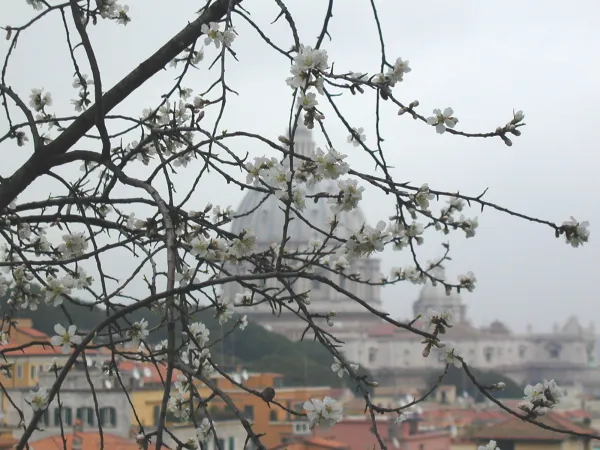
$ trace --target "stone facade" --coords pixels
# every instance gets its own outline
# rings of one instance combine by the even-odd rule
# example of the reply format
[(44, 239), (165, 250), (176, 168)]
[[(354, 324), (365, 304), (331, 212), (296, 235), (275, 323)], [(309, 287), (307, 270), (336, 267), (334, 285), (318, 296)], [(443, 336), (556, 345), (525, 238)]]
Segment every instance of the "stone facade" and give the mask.
[[(56, 397), (48, 407), (39, 423), (39, 427), (44, 430), (36, 430), (33, 435), (32, 440), (38, 440), (61, 433), (61, 420), (65, 433), (71, 433), (77, 419), (81, 419), (83, 431), (94, 431), (98, 429), (98, 416), (95, 405), (94, 398), (90, 384), (86, 377), (86, 371), (76, 365), (68, 374), (60, 390), (60, 400), (63, 412), (59, 412), (58, 401)], [(94, 389), (101, 423), (104, 432), (124, 438), (130, 438), (132, 419), (132, 410), (118, 380), (114, 379), (109, 382), (100, 368), (90, 367), (88, 373)], [(33, 409), (26, 403), (25, 398), (31, 391), (24, 389), (7, 390), (12, 400), (25, 415), (25, 423), (29, 422), (33, 415)], [(15, 432), (17, 438), (21, 430), (17, 426), (20, 420), (18, 412), (13, 408), (9, 408), (5, 418), (6, 425), (10, 427), (17, 427)], [(40, 376), (39, 387), (50, 389), (56, 377), (55, 373), (47, 372)], [(121, 373), (120, 377), (126, 389), (129, 390), (134, 387), (135, 380), (127, 373)]]
[[(555, 326), (552, 333), (536, 333), (530, 328), (526, 333), (512, 333), (503, 323), (496, 321), (487, 327), (478, 328), (472, 325), (467, 315), (466, 306), (459, 295), (446, 296), (443, 286), (424, 285), (418, 300), (414, 304), (415, 317), (431, 308), (436, 310), (451, 309), (455, 325), (447, 331), (443, 341), (450, 347), (456, 348), (470, 366), (503, 374), (522, 384), (537, 382), (545, 378), (553, 378), (564, 384), (582, 383), (587, 392), (596, 392), (600, 386), (600, 371), (596, 365), (595, 332), (593, 325), (583, 328), (575, 317), (569, 318), (563, 326)], [(442, 351), (433, 351), (427, 359), (422, 356), (423, 346), (421, 337), (388, 324), (382, 324), (356, 339), (346, 342), (342, 350), (349, 360), (360, 364), (391, 379), (397, 375), (417, 377), (426, 371), (443, 368), (445, 363), (441, 361)], [(443, 271), (436, 274), (437, 279), (443, 279)]]

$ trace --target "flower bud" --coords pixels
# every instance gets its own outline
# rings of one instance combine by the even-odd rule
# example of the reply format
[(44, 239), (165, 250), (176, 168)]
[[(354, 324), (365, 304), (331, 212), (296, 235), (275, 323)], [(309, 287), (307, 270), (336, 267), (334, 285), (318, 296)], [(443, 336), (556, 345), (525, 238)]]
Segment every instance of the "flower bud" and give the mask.
[(288, 138), (283, 135), (280, 135), (278, 138), (278, 140), (282, 143), (287, 145), (291, 145), (292, 142)]

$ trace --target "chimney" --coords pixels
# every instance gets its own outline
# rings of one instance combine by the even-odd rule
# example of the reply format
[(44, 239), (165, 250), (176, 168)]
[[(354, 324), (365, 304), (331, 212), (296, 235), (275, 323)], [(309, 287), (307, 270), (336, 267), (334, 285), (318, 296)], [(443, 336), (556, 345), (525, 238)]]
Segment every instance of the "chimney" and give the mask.
[(33, 324), (32, 319), (28, 318), (19, 318), (15, 320), (17, 328), (33, 328)]
[(79, 435), (75, 435), (74, 433), (72, 443), (72, 450), (82, 450), (83, 446), (82, 437)]

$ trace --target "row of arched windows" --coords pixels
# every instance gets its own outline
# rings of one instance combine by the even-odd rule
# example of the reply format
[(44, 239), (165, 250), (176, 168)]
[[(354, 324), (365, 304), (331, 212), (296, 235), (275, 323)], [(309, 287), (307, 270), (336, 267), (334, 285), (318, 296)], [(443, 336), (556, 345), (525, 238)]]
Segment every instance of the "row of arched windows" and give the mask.
[[(51, 411), (46, 409), (42, 417), (42, 423), (46, 426), (60, 426), (62, 412), (62, 422), (63, 426), (73, 426), (73, 408), (64, 405), (61, 409), (55, 407), (52, 411), (52, 421), (51, 418)], [(98, 418), (94, 407), (80, 407), (75, 410), (75, 416), (83, 424), (91, 426), (98, 425)], [(103, 427), (115, 427), (117, 424), (117, 417), (116, 408), (112, 407), (103, 407), (99, 409), (99, 424)]]

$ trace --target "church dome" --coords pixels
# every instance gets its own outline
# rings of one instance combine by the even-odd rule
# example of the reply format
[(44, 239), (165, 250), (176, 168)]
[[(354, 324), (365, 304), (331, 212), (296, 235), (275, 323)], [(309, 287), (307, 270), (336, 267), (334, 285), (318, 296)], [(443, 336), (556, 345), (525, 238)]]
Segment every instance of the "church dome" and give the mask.
[[(256, 191), (250, 189), (245, 196), (236, 211), (232, 226), (232, 232), (238, 234), (245, 229), (256, 235), (258, 246), (268, 246), (275, 242), (279, 243), (282, 239), (285, 217), (284, 210), (285, 204), (274, 195)], [(325, 236), (314, 228), (322, 230), (327, 234), (330, 229), (329, 221), (334, 215), (328, 198), (319, 198), (316, 204), (312, 198), (306, 198), (306, 208), (301, 213), (304, 220), (291, 213), (293, 220), (289, 222), (287, 235), (291, 238), (289, 243), (296, 247), (306, 245), (313, 239), (323, 240)], [(333, 235), (346, 239), (366, 222), (365, 216), (358, 207), (353, 210), (338, 214), (338, 225)], [(309, 154), (317, 147), (312, 138), (312, 131), (306, 128), (303, 124), (299, 122), (295, 136), (295, 149), (297, 153)], [(313, 186), (304, 186), (307, 195), (313, 195), (319, 193), (337, 194), (339, 191), (336, 180), (324, 180)]]
[[(236, 212), (236, 217), (232, 222), (232, 232), (238, 234), (245, 229), (255, 234), (259, 246), (267, 246), (275, 242), (279, 243), (282, 239), (285, 216), (283, 209), (285, 205), (276, 196), (256, 191), (249, 191), (243, 199)], [(305, 209), (301, 214), (304, 219), (296, 217), (292, 212), (289, 216), (294, 219), (289, 222), (287, 234), (290, 238), (290, 243), (301, 245), (307, 245), (311, 239), (324, 239), (323, 234), (316, 229), (322, 230), (327, 233), (330, 229), (329, 220), (334, 216), (327, 198), (320, 198), (316, 203), (311, 199), (307, 199)], [(345, 239), (367, 222), (362, 212), (358, 208), (349, 212), (343, 212), (338, 215), (338, 225), (334, 235)], [(337, 193), (337, 184), (331, 180), (325, 180), (312, 187), (307, 187), (306, 191), (307, 195), (313, 195), (320, 192)], [(308, 225), (305, 221), (311, 224), (314, 228)]]
[[(465, 321), (466, 307), (463, 302), (461, 295), (454, 290), (448, 295), (443, 285), (438, 283), (434, 286), (432, 282), (428, 280), (421, 290), (418, 300), (413, 304), (413, 310), (415, 317), (421, 314), (426, 314), (430, 308), (438, 311), (445, 310), (451, 310), (453, 317), (453, 322), (457, 323)], [(435, 278), (441, 280), (445, 280), (445, 268), (438, 266), (428, 272)]]

